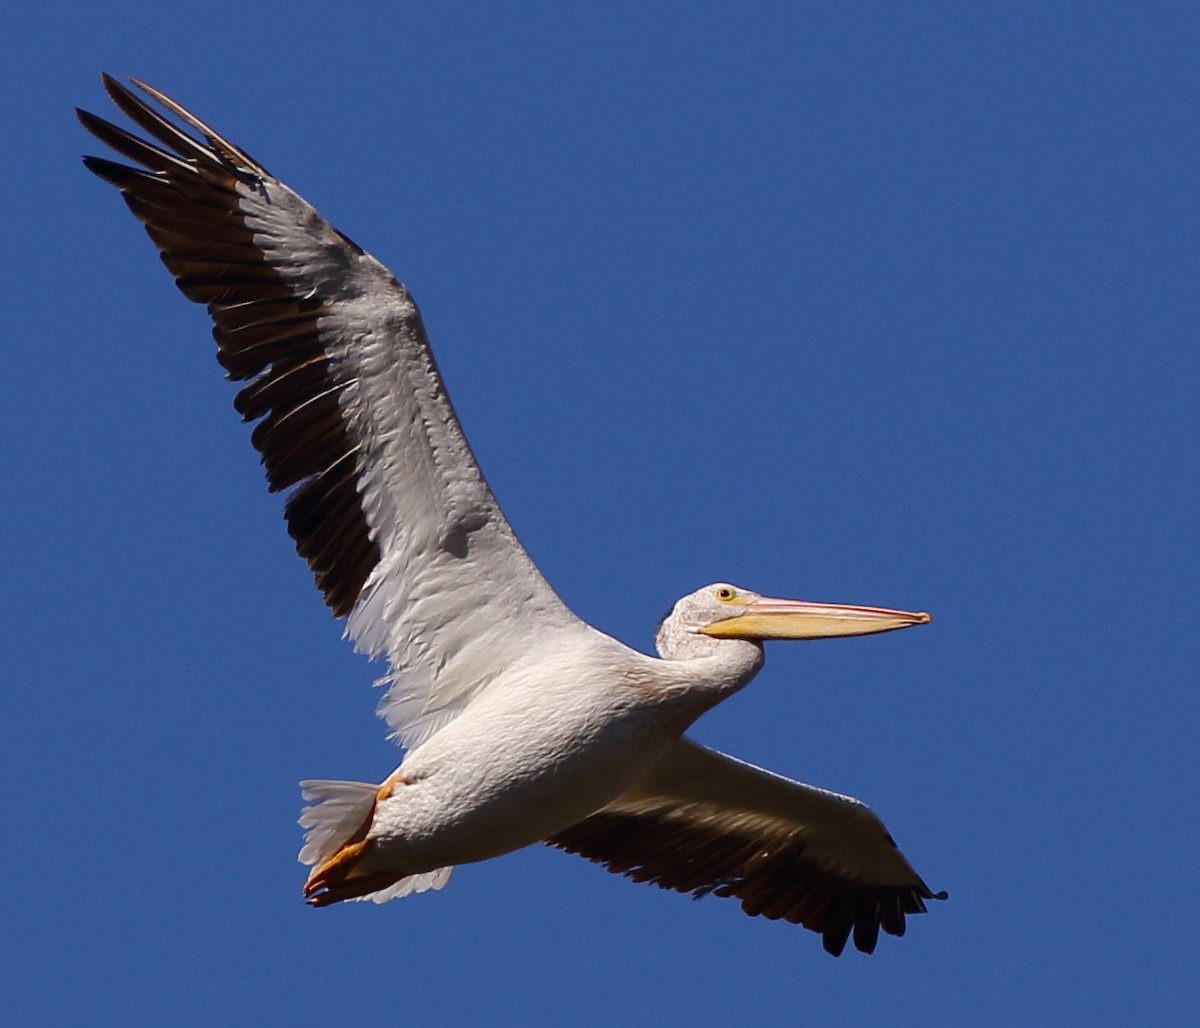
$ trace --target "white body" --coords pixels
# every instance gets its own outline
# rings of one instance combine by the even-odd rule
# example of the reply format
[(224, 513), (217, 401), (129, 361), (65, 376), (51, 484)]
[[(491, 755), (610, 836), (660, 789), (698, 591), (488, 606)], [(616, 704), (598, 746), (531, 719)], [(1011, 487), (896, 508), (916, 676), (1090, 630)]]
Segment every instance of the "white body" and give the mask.
[[(532, 647), (527, 660), (514, 666), (482, 692), (461, 715), (411, 752), (394, 773), (400, 783), (376, 808), (371, 834), (378, 841), (378, 853), (365, 862), (417, 874), (450, 864), (483, 860), (544, 839), (606, 805), (638, 782), (704, 710), (749, 680), (762, 658), (754, 646), (736, 647), (744, 667), (722, 677), (723, 689), (704, 689), (705, 671), (690, 662), (667, 666), (582, 625), (571, 646)], [(678, 672), (677, 686), (664, 686), (664, 670)]]

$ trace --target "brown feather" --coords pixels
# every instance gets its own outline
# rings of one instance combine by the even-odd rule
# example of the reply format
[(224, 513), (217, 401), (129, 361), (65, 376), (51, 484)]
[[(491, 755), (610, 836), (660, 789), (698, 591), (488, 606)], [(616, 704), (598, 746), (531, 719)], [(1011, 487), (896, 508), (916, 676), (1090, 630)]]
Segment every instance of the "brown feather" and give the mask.
[[(314, 290), (298, 296), (301, 288), (281, 276), (278, 266), (290, 260), (285, 248), (264, 252), (247, 226), (242, 201), (267, 185), (280, 188), (262, 165), (163, 94), (135, 80), (135, 85), (202, 138), (196, 139), (119, 82), (105, 75), (104, 85), (117, 107), (154, 141), (147, 140), (88, 112), (78, 112), (81, 123), (95, 137), (140, 168), (96, 157), (84, 158), (89, 170), (118, 188), (133, 215), (142, 221), (183, 294), (206, 306), (212, 316), (219, 360), (231, 379), (253, 379), (238, 394), (235, 406), (246, 421), (259, 420), (250, 439), (261, 454), (271, 490), (296, 487), (284, 510), (289, 530), (335, 615), (347, 614), (380, 557), (365, 520), (358, 492), (357, 440), (350, 438), (338, 397), (351, 381), (331, 365), (318, 321), (337, 301)], [(361, 251), (344, 237), (348, 260)]]
[(922, 885), (882, 886), (845, 879), (806, 858), (803, 836), (782, 827), (777, 835), (763, 834), (763, 825), (732, 831), (686, 806), (675, 810), (633, 813), (604, 809), (546, 840), (548, 844), (596, 861), (615, 873), (700, 897), (708, 894), (739, 899), (746, 914), (798, 923), (822, 935), (824, 948), (833, 955), (840, 955), (851, 936), (857, 950), (873, 952), (881, 929), (892, 936), (904, 934), (906, 914), (924, 912), (924, 899), (933, 895)]

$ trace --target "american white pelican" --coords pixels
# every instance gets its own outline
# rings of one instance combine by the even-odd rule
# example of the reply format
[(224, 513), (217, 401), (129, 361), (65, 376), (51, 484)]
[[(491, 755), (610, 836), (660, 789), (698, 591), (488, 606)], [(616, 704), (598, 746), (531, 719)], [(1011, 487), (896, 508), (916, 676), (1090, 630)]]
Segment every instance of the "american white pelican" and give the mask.
[(299, 858), (313, 867), (303, 892), (315, 907), (360, 897), (380, 901), (445, 885), (453, 864), (480, 861), (539, 841), (577, 853), (631, 878), (684, 892), (738, 897), (746, 913), (797, 922), (823, 935), (824, 949), (839, 955), (852, 932), (858, 950), (873, 952), (880, 929), (897, 936), (934, 895), (901, 854), (880, 821), (862, 802), (781, 777), (692, 743), (682, 734), (700, 714), (743, 687), (763, 664), (762, 640), (818, 638), (881, 632), (929, 622), (927, 613), (769, 599), (733, 585), (715, 583), (679, 600), (657, 630), (658, 659), (637, 653), (579, 620), (561, 602), (522, 548), (483, 479), (446, 394), (415, 305), (402, 283), (257, 162), (161, 93), (135, 80), (136, 86), (197, 135), (189, 134), (111, 77), (103, 77), (111, 98), (155, 143), (80, 110), (86, 129), (140, 168), (86, 156), (86, 167), (117, 188), (150, 235), (183, 293), (210, 310), (220, 362), (231, 379), (246, 381), (235, 401), (263, 458), (270, 490), (292, 489), (284, 510), (289, 531), (329, 605), (358, 649), (391, 665), (380, 710), (407, 755), (382, 784), (304, 781), (306, 841)]

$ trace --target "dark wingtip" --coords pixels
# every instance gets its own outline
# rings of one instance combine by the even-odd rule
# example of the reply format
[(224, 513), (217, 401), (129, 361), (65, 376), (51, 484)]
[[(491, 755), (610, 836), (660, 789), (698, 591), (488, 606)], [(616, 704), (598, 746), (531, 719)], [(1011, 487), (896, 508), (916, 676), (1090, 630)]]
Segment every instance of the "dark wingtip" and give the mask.
[(827, 932), (822, 937), (822, 944), (825, 951), (830, 955), (834, 957), (840, 957), (844, 950), (848, 937), (848, 928), (846, 933), (836, 932)]
[(106, 128), (113, 128), (110, 124), (102, 118), (85, 109), (75, 107), (75, 113), (78, 121), (89, 133), (100, 138)]
[(110, 184), (119, 186), (121, 175), (129, 171), (125, 166), (102, 158), (90, 155), (83, 155), (82, 160), (88, 170)]
[(107, 93), (114, 98), (116, 94), (126, 90), (123, 84), (114, 76), (105, 71), (101, 71), (101, 77), (102, 85)]

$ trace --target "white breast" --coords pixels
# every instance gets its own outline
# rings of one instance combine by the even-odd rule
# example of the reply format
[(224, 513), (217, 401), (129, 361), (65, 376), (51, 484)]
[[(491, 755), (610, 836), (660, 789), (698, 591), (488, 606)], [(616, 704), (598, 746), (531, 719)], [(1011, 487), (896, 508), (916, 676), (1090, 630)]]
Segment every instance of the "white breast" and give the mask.
[[(486, 859), (541, 840), (604, 806), (634, 784), (678, 737), (691, 719), (681, 706), (644, 685), (637, 670), (644, 658), (589, 628), (585, 644), (538, 652), (483, 692), (461, 716), (409, 755), (398, 771), (404, 782), (378, 808), (372, 834), (384, 844), (393, 838), (416, 864), (432, 867)], [(624, 668), (614, 674), (614, 661)]]

